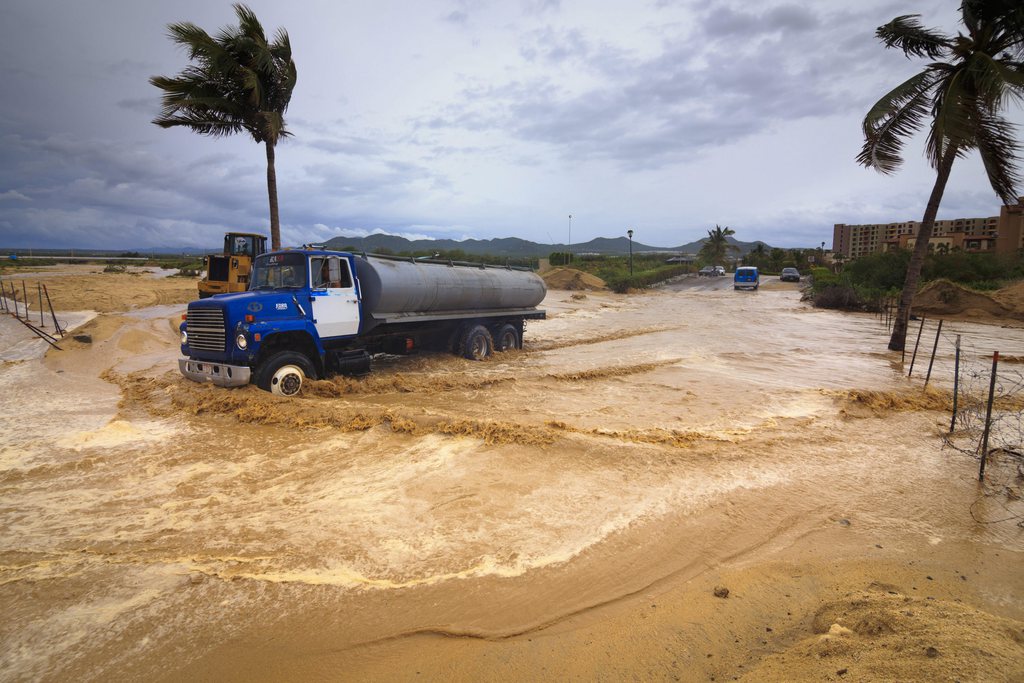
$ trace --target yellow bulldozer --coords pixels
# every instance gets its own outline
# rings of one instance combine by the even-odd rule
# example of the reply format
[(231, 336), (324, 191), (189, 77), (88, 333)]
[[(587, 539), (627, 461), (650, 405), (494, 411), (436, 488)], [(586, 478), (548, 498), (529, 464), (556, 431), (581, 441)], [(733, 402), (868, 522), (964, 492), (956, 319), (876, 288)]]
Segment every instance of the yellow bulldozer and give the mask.
[(198, 284), (199, 297), (204, 298), (222, 293), (246, 291), (248, 287), (253, 261), (257, 256), (266, 252), (267, 237), (254, 233), (229, 232), (225, 234), (223, 254), (205, 256), (206, 275)]

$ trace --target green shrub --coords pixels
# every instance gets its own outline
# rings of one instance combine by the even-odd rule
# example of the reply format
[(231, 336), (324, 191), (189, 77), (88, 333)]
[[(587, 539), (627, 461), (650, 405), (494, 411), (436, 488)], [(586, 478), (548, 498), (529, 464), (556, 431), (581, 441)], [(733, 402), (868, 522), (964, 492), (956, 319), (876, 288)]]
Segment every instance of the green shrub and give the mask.
[(689, 271), (686, 265), (674, 265), (663, 265), (657, 268), (641, 272), (637, 272), (634, 265), (634, 275), (629, 275), (627, 266), (626, 271), (620, 275), (616, 274), (609, 277), (603, 277), (608, 287), (618, 293), (625, 293), (632, 289), (643, 289)]

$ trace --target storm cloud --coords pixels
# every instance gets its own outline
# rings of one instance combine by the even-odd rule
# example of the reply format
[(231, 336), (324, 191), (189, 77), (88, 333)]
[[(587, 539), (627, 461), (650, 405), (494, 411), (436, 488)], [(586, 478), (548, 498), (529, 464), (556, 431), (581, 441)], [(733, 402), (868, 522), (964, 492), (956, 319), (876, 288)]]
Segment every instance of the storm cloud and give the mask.
[[(286, 119), (293, 135), (276, 150), (283, 237), (287, 245), (376, 232), (434, 237), (521, 237), (542, 242), (565, 241), (566, 217), (574, 214), (573, 241), (618, 236), (629, 226), (643, 243), (670, 246), (695, 240), (716, 224), (732, 226), (739, 238), (795, 247), (830, 241), (833, 223), (919, 219), (933, 179), (917, 140), (909, 143), (905, 169), (888, 178), (856, 166), (861, 119), (874, 100), (915, 71), (916, 64), (877, 43), (873, 30), (903, 11), (893, 3), (591, 2), (565, 0), (388, 2), (340, 7), (301, 0), (288, 6), (260, 1), (250, 3), (269, 32), (284, 26), (290, 33), (300, 78)], [(109, 1), (101, 4), (11, 0), (0, 7), (0, 74), (6, 94), (0, 104), (0, 246), (139, 248), (163, 246), (216, 246), (227, 229), (267, 230), (268, 221), (264, 149), (243, 135), (219, 140), (153, 126), (161, 93), (147, 83), (150, 75), (174, 75), (186, 65), (186, 55), (166, 39), (166, 24), (187, 19), (212, 32), (234, 20), (230, 4)], [(999, 207), (976, 157), (958, 162), (940, 217), (995, 215)], [(926, 24), (955, 31), (956, 3), (933, 0), (918, 7)]]

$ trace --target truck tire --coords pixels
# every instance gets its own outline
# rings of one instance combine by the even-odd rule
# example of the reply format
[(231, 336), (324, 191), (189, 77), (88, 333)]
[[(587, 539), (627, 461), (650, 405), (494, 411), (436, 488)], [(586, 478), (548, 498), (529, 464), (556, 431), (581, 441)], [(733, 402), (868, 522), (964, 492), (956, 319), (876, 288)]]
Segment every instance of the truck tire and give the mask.
[(262, 389), (281, 396), (294, 396), (299, 393), (304, 378), (316, 379), (316, 375), (313, 365), (307, 357), (301, 353), (290, 351), (282, 351), (272, 355), (261, 364), (257, 374), (257, 385)]
[(522, 341), (519, 330), (513, 324), (504, 324), (499, 329), (497, 333), (494, 337), (494, 342), (495, 350), (499, 352), (518, 349), (522, 349)]
[(490, 356), (494, 348), (494, 342), (491, 333), (482, 325), (474, 325), (466, 328), (459, 345), (459, 355), (470, 360), (482, 360)]

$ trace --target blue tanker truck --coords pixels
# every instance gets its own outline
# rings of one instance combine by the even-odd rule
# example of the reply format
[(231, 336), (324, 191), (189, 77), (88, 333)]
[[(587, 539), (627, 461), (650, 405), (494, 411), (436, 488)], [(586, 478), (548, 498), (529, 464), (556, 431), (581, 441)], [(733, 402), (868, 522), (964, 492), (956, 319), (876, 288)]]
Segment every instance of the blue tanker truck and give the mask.
[(217, 295), (190, 303), (181, 326), (180, 373), (192, 380), (227, 387), (243, 386), (252, 382), (276, 395), (297, 395), (305, 378), (324, 378), (337, 373), (361, 375), (370, 371), (372, 354), (406, 354), (418, 349), (450, 351), (469, 359), (483, 359), (495, 351), (521, 348), (526, 320), (545, 318), (545, 312), (536, 308), (547, 292), (543, 280), (529, 269), (447, 261), (349, 253), (312, 248), (266, 253), (255, 258), (248, 291)]

